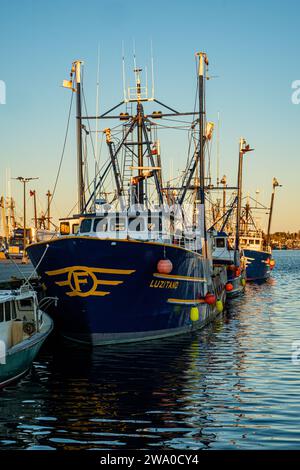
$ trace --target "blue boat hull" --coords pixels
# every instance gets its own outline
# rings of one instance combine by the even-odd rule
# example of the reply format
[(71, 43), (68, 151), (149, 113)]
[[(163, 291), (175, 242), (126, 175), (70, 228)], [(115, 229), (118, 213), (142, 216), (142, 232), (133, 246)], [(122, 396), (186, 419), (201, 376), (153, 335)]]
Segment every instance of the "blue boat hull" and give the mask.
[[(229, 299), (240, 295), (245, 292), (245, 287), (244, 282), (245, 284), (244, 277), (244, 273), (238, 276), (236, 276), (228, 275), (228, 283), (232, 284), (232, 288), (233, 287), (231, 291), (227, 291), (227, 296)], [(230, 271), (228, 274), (230, 273), (231, 275)]]
[(257, 251), (248, 249), (244, 249), (244, 256), (246, 259), (246, 275), (247, 281), (267, 280), (270, 277), (271, 271), (268, 261), (271, 257), (271, 253), (263, 251)]
[(226, 260), (219, 259), (215, 260), (215, 265), (219, 265), (224, 266), (226, 267), (227, 277), (227, 283), (230, 283), (232, 286), (232, 290), (226, 292), (226, 297), (230, 299), (231, 298), (241, 295), (245, 290), (245, 273), (244, 269), (237, 277), (235, 270), (233, 270), (229, 269), (229, 268), (232, 263), (227, 260)]
[[(96, 345), (137, 341), (175, 335), (203, 327), (218, 314), (215, 306), (209, 306), (199, 299), (205, 295), (209, 269), (208, 262), (198, 254), (179, 247), (156, 243), (125, 240), (103, 240), (91, 237), (63, 237), (50, 242), (46, 252), (46, 242), (28, 246), (28, 253), (50, 295), (59, 298), (58, 306), (53, 313), (53, 317), (59, 330), (63, 336), (75, 341)], [(157, 273), (157, 262), (166, 258), (172, 262), (173, 268), (170, 274)], [(195, 321), (190, 321), (191, 306), (196, 306), (200, 317)], [(223, 298), (224, 291), (221, 277), (215, 286), (218, 290), (218, 298)]]

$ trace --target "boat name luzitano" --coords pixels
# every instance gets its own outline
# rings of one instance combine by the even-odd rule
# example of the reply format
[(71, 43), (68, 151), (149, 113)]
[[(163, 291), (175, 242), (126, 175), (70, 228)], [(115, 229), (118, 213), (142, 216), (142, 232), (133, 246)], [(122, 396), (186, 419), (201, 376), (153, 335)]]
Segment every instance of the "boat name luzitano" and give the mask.
[(152, 280), (150, 283), (150, 287), (153, 288), (162, 288), (173, 289), (177, 289), (179, 285), (179, 282), (166, 281), (158, 280)]

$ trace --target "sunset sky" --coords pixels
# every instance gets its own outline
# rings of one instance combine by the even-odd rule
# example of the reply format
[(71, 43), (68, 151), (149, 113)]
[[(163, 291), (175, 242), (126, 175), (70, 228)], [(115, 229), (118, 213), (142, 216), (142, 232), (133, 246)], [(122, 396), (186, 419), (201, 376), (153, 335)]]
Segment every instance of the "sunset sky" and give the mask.
[[(199, 0), (172, 0), (144, 2), (112, 0), (88, 0), (84, 2), (60, 0), (15, 0), (11, 2), (0, 0), (0, 79), (6, 83), (6, 104), (0, 105), (0, 155), (1, 161), (0, 195), (5, 193), (5, 169), (10, 168), (12, 177), (23, 176), (38, 176), (39, 180), (27, 188), (37, 190), (40, 209), (45, 206), (47, 190), (53, 188), (64, 140), (70, 97), (70, 92), (61, 87), (62, 80), (67, 79), (72, 61), (78, 58), (85, 62), (85, 91), (89, 114), (95, 114), (95, 106), (98, 44), (100, 52), (100, 112), (122, 100), (122, 42), (125, 50), (128, 79), (132, 65), (134, 42), (138, 66), (150, 65), (151, 40), (153, 45), (156, 98), (182, 111), (193, 110), (195, 95), (195, 52), (201, 50), (209, 54), (211, 79), (207, 85), (207, 119), (215, 122), (220, 112), (220, 176), (226, 174), (229, 182), (235, 184), (236, 176), (239, 138), (243, 135), (256, 151), (246, 156), (244, 171), (244, 193), (254, 195), (257, 189), (261, 203), (269, 203), (273, 175), (284, 186), (277, 190), (273, 230), (300, 231), (299, 188), (300, 169), (299, 148), (300, 106), (292, 103), (292, 81), (300, 80), (299, 39), (300, 3), (295, 0), (280, 1), (276, 0), (217, 0), (210, 2)], [(75, 120), (73, 114), (62, 170), (53, 206), (54, 217), (64, 217), (76, 202), (76, 171)], [(168, 147), (162, 149), (166, 177), (172, 166), (174, 174), (184, 167), (187, 141), (178, 137), (166, 141)], [(21, 214), (21, 184), (12, 180), (12, 193), (16, 200)], [(214, 144), (212, 159), (216, 156)]]

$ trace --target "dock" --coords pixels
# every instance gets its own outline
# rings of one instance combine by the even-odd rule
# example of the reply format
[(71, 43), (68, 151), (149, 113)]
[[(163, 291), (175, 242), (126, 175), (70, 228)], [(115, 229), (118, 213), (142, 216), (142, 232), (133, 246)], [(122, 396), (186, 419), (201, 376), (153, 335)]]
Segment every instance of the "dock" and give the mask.
[(34, 266), (29, 262), (25, 264), (20, 261), (22, 260), (16, 260), (12, 261), (7, 259), (3, 260), (1, 258), (0, 263), (0, 288), (5, 288), (16, 287), (22, 283), (25, 280), (32, 276), (31, 278), (33, 281), (37, 280), (37, 276), (34, 272)]

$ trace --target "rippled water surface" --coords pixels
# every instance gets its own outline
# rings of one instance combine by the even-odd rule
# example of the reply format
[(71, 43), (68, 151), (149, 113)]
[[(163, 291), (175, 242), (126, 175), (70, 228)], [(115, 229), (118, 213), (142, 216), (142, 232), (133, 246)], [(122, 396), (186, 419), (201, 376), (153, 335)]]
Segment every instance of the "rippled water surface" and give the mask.
[(274, 253), (277, 264), (271, 282), (261, 285), (249, 285), (244, 296), (231, 302), (226, 314), (211, 326), (193, 336), (185, 335), (170, 339), (127, 345), (100, 348), (93, 352), (63, 345), (55, 348), (49, 345), (43, 349), (30, 374), (19, 383), (0, 392), (0, 449), (190, 449), (300, 449), (300, 364), (291, 361), (293, 341), (300, 341), (300, 251), (283, 251)]

